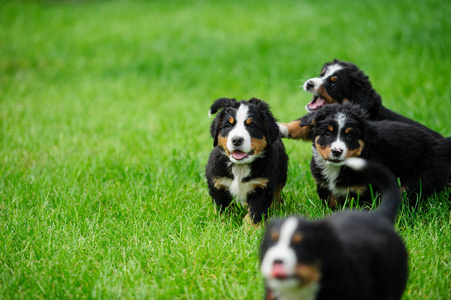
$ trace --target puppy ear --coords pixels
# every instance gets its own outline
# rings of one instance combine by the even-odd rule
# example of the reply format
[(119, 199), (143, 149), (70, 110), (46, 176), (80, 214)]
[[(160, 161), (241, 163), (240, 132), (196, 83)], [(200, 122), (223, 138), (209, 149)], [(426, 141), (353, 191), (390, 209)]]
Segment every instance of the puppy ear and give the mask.
[(379, 140), (376, 130), (372, 124), (366, 120), (364, 122), (364, 135), (365, 143), (372, 144), (376, 144), (380, 141)]
[(313, 126), (315, 122), (315, 113), (309, 113), (301, 118), (300, 121), (301, 121), (299, 125), (301, 126), (299, 127), (309, 126)]
[(376, 116), (379, 111), (380, 106), (382, 101), (380, 95), (373, 89), (368, 77), (361, 71), (357, 69), (352, 75), (352, 80), (353, 84), (351, 88), (351, 99), (353, 99), (353, 103), (359, 105), (367, 111), (370, 116)]
[[(211, 106), (209, 112), (209, 116), (216, 113), (220, 110), (230, 106), (232, 106), (237, 103), (236, 99), (230, 98), (218, 98)], [(214, 147), (216, 147), (218, 142), (218, 137), (220, 126), (222, 119), (223, 115), (223, 111), (221, 111), (215, 118), (211, 124), (210, 128), (210, 132), (211, 136), (214, 140), (214, 144), (213, 142)]]
[(239, 103), (233, 98), (218, 98), (211, 106), (209, 110), (209, 116), (210, 116), (216, 113), (220, 110), (226, 107), (232, 106), (234, 104)]
[(274, 143), (276, 140), (280, 138), (280, 134), (279, 127), (277, 124), (277, 121), (273, 115), (270, 110), (270, 106), (265, 102), (261, 100), (256, 98), (253, 98), (248, 101), (251, 104), (256, 105), (259, 109), (263, 116), (263, 120), (265, 124), (267, 131), (266, 135), (267, 139), (267, 143), (270, 144)]

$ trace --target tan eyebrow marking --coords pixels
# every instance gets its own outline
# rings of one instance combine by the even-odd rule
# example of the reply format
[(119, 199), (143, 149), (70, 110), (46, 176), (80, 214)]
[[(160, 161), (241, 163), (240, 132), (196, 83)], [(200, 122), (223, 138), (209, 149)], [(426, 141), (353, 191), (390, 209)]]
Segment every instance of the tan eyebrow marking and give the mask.
[(302, 241), (303, 237), (303, 235), (299, 232), (298, 232), (294, 234), (292, 239), (292, 243), (294, 244), (298, 244)]
[(252, 118), (250, 118), (246, 120), (246, 124), (248, 125), (252, 123), (253, 119), (252, 121)]
[(332, 126), (329, 125), (328, 127), (329, 131), (333, 132), (333, 130), (334, 130)]
[(320, 75), (322, 75), (320, 76), (324, 75), (325, 71), (325, 68), (323, 68)]
[(229, 121), (229, 123), (233, 124), (234, 122), (234, 118), (232, 117), (230, 117), (228, 121)]
[(350, 133), (353, 129), (351, 128), (347, 128), (345, 131), (346, 134)]
[(334, 82), (337, 81), (338, 77), (337, 79), (337, 76), (334, 76), (329, 79)]

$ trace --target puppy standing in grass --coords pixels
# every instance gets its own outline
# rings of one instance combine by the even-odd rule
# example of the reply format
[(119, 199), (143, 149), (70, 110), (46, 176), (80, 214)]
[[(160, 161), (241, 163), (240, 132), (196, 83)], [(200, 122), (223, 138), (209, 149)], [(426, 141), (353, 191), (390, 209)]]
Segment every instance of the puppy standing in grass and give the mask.
[(349, 157), (359, 157), (378, 162), (387, 167), (400, 181), (402, 190), (406, 192), (412, 206), (416, 205), (418, 199), (425, 198), (446, 188), (450, 174), (449, 166), (451, 161), (451, 137), (445, 138), (434, 137), (429, 131), (421, 127), (396, 121), (368, 121), (366, 112), (358, 106), (347, 104), (341, 105), (331, 104), (308, 116), (313, 120), (306, 123), (312, 123), (313, 155), (311, 162), (311, 170), (317, 184), (317, 191), (320, 198), (334, 208), (338, 205), (342, 205), (347, 197), (358, 199), (363, 202), (372, 203), (370, 184), (374, 195), (379, 188), (367, 178), (344, 165), (344, 160)]
[(395, 178), (389, 171), (378, 164), (369, 162), (359, 158), (351, 158), (345, 161), (346, 166), (361, 172), (375, 181), (382, 187), (384, 199), (379, 209), (373, 212), (355, 211), (343, 211), (322, 220), (310, 221), (297, 217), (273, 221), (267, 227), (261, 247), (261, 270), (266, 286), (266, 299), (288, 299), (321, 300), (325, 299), (362, 300), (392, 300), (401, 299), (406, 285), (408, 270), (408, 259), (406, 249), (401, 239), (392, 228), (401, 198)]
[(279, 129), (267, 103), (255, 98), (239, 101), (227, 98), (220, 98), (213, 103), (208, 114), (214, 114), (220, 110), (211, 124), (210, 131), (214, 141), (214, 148), (210, 155), (206, 169), (206, 176), (210, 195), (221, 212), (236, 202), (247, 207), (249, 212), (248, 216), (254, 224), (258, 224), (267, 213), (274, 199), (280, 202), (282, 201), (280, 194), (286, 182), (288, 158), (279, 133)]

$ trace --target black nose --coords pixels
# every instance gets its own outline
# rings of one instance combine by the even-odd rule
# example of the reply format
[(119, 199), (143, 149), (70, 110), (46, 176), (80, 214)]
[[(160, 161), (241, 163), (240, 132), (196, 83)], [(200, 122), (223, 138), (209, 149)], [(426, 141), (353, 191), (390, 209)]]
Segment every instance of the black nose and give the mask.
[(314, 83), (310, 80), (306, 83), (306, 89), (308, 90), (314, 87)]
[(341, 154), (343, 153), (343, 150), (341, 149), (331, 149), (332, 154), (334, 157), (338, 157), (342, 155)]
[(243, 143), (244, 139), (241, 137), (233, 137), (232, 140), (232, 144), (235, 146), (239, 146)]

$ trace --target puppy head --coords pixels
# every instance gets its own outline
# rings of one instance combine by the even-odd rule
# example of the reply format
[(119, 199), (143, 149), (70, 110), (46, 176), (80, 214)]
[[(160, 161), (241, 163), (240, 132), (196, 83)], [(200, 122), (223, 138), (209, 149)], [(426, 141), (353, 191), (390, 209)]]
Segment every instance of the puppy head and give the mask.
[(213, 121), (210, 128), (210, 133), (214, 140), (214, 147), (219, 146), (224, 150), (224, 154), (234, 163), (241, 164), (250, 163), (263, 154), (266, 148), (280, 138), (278, 126), (275, 119), (270, 111), (268, 104), (258, 99), (254, 98), (248, 101), (243, 100), (239, 102), (234, 99), (224, 98), (220, 98), (215, 101), (211, 107), (209, 114), (213, 114), (220, 110)]
[(367, 115), (364, 110), (355, 105), (346, 104), (344, 105), (333, 104), (325, 107), (318, 112), (314, 113), (312, 117), (315, 121), (312, 126), (313, 150), (314, 158), (327, 164), (343, 165), (345, 160), (350, 157), (359, 157), (362, 153), (366, 142), (375, 138), (371, 128), (367, 122)]
[(278, 297), (286, 293), (291, 293), (303, 290), (310, 292), (312, 297), (316, 294), (321, 276), (321, 266), (323, 259), (324, 247), (321, 246), (325, 235), (323, 230), (316, 224), (297, 217), (291, 217), (284, 220), (274, 220), (268, 225), (264, 235), (260, 253), (261, 265), (261, 271), (264, 278), (269, 289), (273, 290)]
[(326, 63), (323, 67), (319, 76), (306, 81), (303, 86), (304, 90), (313, 94), (313, 98), (311, 102), (306, 105), (306, 110), (309, 112), (315, 111), (328, 104), (342, 104), (348, 102), (358, 105), (367, 111), (372, 116), (376, 114), (381, 103), (380, 97), (372, 87), (368, 77), (353, 63), (336, 60)]

